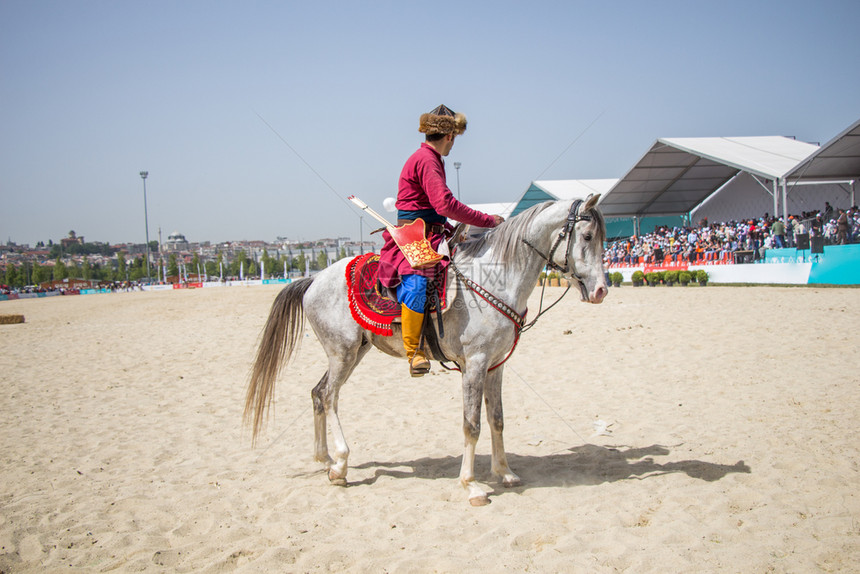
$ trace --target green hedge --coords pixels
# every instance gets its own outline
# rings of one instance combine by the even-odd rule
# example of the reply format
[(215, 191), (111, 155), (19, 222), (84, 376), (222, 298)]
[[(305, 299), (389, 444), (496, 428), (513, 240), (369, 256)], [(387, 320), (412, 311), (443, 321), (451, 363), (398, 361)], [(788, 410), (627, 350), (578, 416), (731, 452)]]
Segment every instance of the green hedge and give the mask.
[[(695, 271), (678, 271), (674, 270), (660, 271), (654, 271), (646, 274), (639, 270), (634, 271), (630, 279), (634, 286), (642, 286), (646, 280), (649, 285), (655, 286), (661, 283), (668, 285), (679, 283), (686, 285), (692, 282), (697, 282), (703, 286), (707, 284), (709, 280), (709, 274), (704, 270), (700, 269)], [(610, 282), (616, 284), (616, 279), (620, 283), (623, 278), (620, 272), (610, 273)]]

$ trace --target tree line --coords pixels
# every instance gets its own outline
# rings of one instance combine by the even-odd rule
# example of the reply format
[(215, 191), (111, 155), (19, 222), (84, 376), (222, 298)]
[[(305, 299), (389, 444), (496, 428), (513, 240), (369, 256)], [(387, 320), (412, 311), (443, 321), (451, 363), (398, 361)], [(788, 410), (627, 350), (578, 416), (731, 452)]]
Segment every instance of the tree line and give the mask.
[(133, 281), (143, 279), (146, 275), (146, 269), (143, 258), (139, 257), (127, 262), (123, 253), (119, 251), (116, 264), (104, 266), (90, 262), (87, 256), (83, 257), (80, 263), (66, 264), (61, 258), (57, 257), (52, 265), (41, 265), (37, 262), (26, 261), (19, 265), (7, 264), (2, 282), (12, 288), (22, 288), (28, 286), (34, 286), (51, 281), (60, 281), (68, 278), (73, 279), (95, 280), (101, 282), (119, 282), (129, 280)]
[[(128, 261), (123, 251), (114, 250), (116, 260), (104, 265), (93, 262), (84, 254), (80, 263), (74, 262), (67, 264), (60, 256), (52, 257), (54, 265), (42, 265), (34, 261), (26, 261), (19, 265), (9, 263), (0, 277), (0, 282), (13, 288), (22, 288), (52, 281), (59, 281), (69, 278), (109, 282), (140, 281), (146, 279), (147, 269), (145, 256), (138, 256)], [(263, 270), (267, 277), (283, 275), (285, 267), (288, 272), (304, 272), (307, 266), (312, 272), (322, 270), (329, 264), (326, 250), (313, 251), (307, 257), (304, 252), (292, 257), (285, 255), (273, 258), (265, 249), (258, 262), (240, 248), (229, 260), (219, 251), (214, 259), (201, 261), (199, 254), (194, 254), (191, 263), (181, 265), (176, 253), (170, 253), (166, 262), (168, 277), (180, 276), (181, 266), (187, 275), (205, 274), (211, 277), (238, 277), (242, 272), (247, 277), (259, 276)], [(155, 259), (150, 265), (153, 280), (161, 274), (155, 267), (162, 263)], [(341, 248), (338, 259), (353, 255)]]

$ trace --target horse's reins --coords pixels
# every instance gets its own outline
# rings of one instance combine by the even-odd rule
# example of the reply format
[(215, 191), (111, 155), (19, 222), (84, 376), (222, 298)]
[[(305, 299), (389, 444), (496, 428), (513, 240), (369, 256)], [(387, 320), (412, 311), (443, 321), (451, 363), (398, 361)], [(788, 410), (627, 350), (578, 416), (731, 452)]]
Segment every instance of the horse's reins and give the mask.
[[(547, 257), (523, 237), (522, 242), (530, 247), (547, 262), (547, 268), (560, 270), (563, 274), (569, 273), (575, 278), (579, 285), (584, 298), (588, 299), (588, 293), (583, 280), (576, 271), (575, 266), (570, 259), (570, 247), (575, 237), (575, 224), (580, 221), (592, 221), (592, 216), (577, 214), (583, 200), (575, 200), (572, 204), (564, 225), (552, 246)], [(528, 310), (520, 314), (508, 304), (463, 274), (452, 260), (449, 264), (455, 274), (456, 278), (495, 309), (514, 323), (515, 333), (515, 338), (511, 349), (502, 361), (487, 370), (491, 371), (500, 366), (510, 358), (514, 351), (522, 333), (532, 327), (542, 315), (548, 311), (560, 301), (570, 289), (570, 284), (558, 299), (545, 309), (542, 308), (544, 291), (546, 286), (546, 280), (543, 285), (538, 313), (532, 321), (526, 325), (525, 321)], [(552, 259), (558, 247), (565, 238), (567, 242), (565, 252), (564, 267), (559, 266)], [(441, 362), (443, 367), (450, 370), (461, 370), (458, 368), (451, 368)]]
[[(543, 255), (537, 248), (525, 239), (521, 239), (525, 244), (531, 248), (547, 262), (546, 267), (549, 269), (554, 269), (559, 271), (563, 274), (569, 274), (576, 280), (579, 285), (583, 299), (588, 300), (588, 294), (584, 279), (580, 276), (576, 270), (575, 265), (570, 259), (570, 248), (572, 243), (575, 238), (575, 225), (580, 221), (591, 221), (593, 216), (577, 213), (583, 200), (575, 200), (572, 204), (565, 223), (547, 255)], [(561, 242), (567, 239), (565, 250), (564, 267), (560, 266), (554, 262), (554, 255)]]

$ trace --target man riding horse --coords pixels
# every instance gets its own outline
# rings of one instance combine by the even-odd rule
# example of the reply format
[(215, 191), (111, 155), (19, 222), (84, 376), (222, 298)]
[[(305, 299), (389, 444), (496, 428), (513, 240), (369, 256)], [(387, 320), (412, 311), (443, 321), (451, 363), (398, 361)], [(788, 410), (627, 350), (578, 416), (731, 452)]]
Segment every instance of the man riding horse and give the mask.
[[(398, 225), (405, 225), (417, 219), (424, 220), (428, 239), (435, 250), (454, 228), (446, 221), (449, 217), (463, 223), (485, 228), (495, 227), (505, 220), (500, 215), (489, 215), (475, 210), (458, 201), (447, 186), (443, 158), (449, 154), (457, 136), (465, 131), (467, 123), (465, 116), (442, 105), (420, 116), (418, 131), (425, 134), (425, 141), (409, 158), (403, 168), (399, 180), (397, 201)], [(447, 264), (447, 259), (428, 267), (412, 268), (387, 230), (383, 234), (385, 243), (380, 253), (379, 280), (383, 286), (396, 291), (397, 299), (402, 308), (401, 322), (403, 340), (412, 377), (420, 377), (430, 371), (430, 364), (419, 346), (427, 296), (428, 280), (438, 276)]]

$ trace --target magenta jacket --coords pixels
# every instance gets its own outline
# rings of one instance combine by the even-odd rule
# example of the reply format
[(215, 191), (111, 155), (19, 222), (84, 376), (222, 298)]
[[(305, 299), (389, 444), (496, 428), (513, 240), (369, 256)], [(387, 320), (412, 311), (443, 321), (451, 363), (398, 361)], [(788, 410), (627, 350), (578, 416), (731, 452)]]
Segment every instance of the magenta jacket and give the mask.
[[(493, 217), (468, 207), (456, 199), (447, 186), (443, 159), (438, 152), (426, 143), (422, 143), (420, 148), (407, 159), (400, 176), (396, 206), (399, 210), (412, 210), (432, 209), (441, 216), (479, 227), (495, 227), (495, 221)], [(400, 284), (400, 275), (417, 274), (433, 278), (438, 267), (448, 265), (444, 260), (435, 267), (420, 269), (413, 269), (406, 260), (386, 230), (383, 234), (385, 243), (380, 253), (379, 272), (379, 279), (383, 286), (393, 288)], [(435, 250), (446, 235), (439, 233), (433, 233), (428, 236)], [(445, 228), (452, 229), (451, 225), (447, 223)]]

